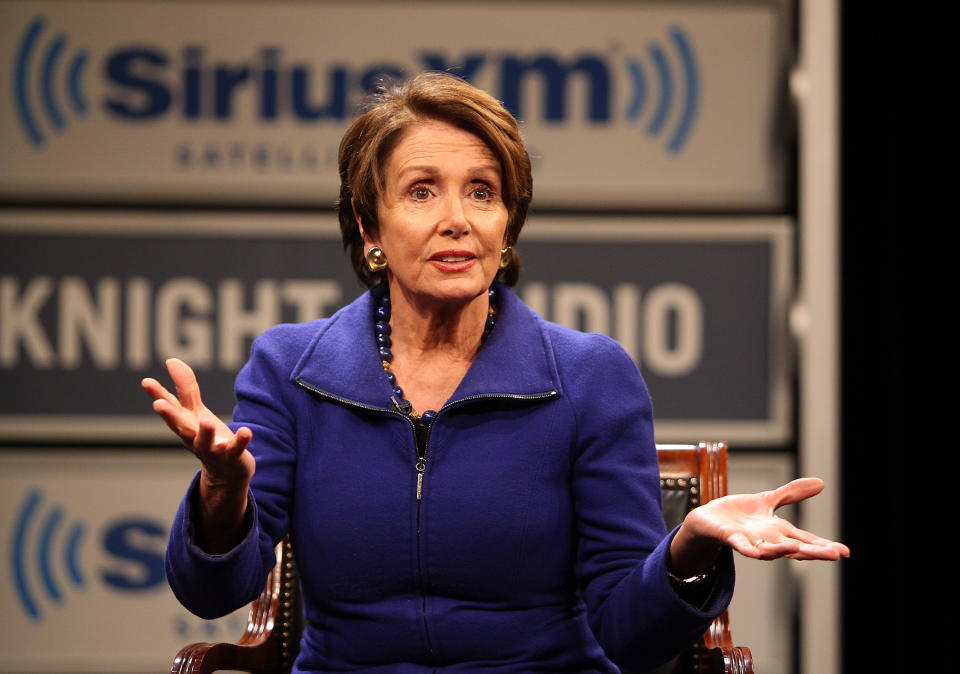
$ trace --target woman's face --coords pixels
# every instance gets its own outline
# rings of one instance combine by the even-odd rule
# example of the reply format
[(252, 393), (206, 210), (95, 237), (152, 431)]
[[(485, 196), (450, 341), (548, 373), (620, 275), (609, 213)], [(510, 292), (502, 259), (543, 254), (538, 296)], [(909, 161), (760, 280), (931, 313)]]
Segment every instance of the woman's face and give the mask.
[(378, 206), (379, 231), (375, 234), (364, 232), (366, 250), (375, 245), (380, 247), (388, 260), (388, 276), (392, 295), (400, 291), (419, 301), (455, 303), (467, 302), (485, 293), (497, 273), (508, 220), (508, 211), (502, 197), (502, 177), (499, 162), (482, 140), (473, 134), (439, 121), (429, 120), (410, 127), (396, 146), (385, 164), (385, 184)]

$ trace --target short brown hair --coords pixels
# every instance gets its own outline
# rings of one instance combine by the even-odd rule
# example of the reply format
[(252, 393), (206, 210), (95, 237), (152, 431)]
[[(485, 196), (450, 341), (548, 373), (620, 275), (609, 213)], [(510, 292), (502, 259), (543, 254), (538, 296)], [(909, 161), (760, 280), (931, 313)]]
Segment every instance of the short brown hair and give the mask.
[[(461, 79), (446, 73), (433, 72), (420, 74), (404, 84), (380, 87), (372, 93), (362, 113), (351, 125), (341, 140), (338, 159), (341, 187), (337, 205), (343, 245), (360, 280), (370, 288), (381, 281), (386, 272), (371, 272), (364, 262), (363, 241), (354, 208), (369, 232), (377, 232), (377, 206), (384, 187), (384, 168), (391, 153), (408, 127), (425, 120), (437, 120), (472, 133), (481, 139), (500, 162), (503, 179), (503, 198), (508, 211), (506, 241), (509, 246), (514, 244), (525, 221), (532, 194), (531, 162), (515, 119), (494, 97)], [(514, 252), (510, 263), (498, 273), (498, 278), (508, 285), (515, 285), (521, 270), (519, 256)]]

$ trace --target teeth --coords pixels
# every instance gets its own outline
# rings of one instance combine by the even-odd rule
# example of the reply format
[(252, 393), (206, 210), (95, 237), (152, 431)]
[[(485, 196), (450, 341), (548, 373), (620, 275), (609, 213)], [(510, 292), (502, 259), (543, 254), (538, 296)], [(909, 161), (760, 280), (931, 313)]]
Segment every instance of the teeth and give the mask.
[(470, 258), (463, 256), (447, 256), (441, 258), (440, 257), (441, 261), (448, 262), (460, 262), (468, 260)]

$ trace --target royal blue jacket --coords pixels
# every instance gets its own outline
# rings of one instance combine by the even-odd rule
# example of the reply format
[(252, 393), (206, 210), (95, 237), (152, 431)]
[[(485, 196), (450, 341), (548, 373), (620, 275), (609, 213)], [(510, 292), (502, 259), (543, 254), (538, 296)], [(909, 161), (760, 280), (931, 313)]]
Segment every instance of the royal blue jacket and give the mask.
[(275, 560), (274, 544), (292, 531), (308, 621), (295, 671), (451, 672), (490, 669), (500, 672), (617, 672), (616, 665), (641, 670), (662, 662), (699, 637), (728, 604), (734, 587), (732, 553), (722, 554), (709, 597), (697, 608), (679, 597), (669, 582), (665, 564), (670, 538), (663, 524), (650, 399), (634, 362), (611, 338), (571, 330), (546, 322), (502, 287), (497, 325), (451, 399), (440, 409), (429, 430), (425, 468), (419, 475), (414, 426), (397, 410), (377, 353), (373, 329), (375, 300), (368, 292), (327, 320), (275, 327), (256, 340), (250, 360), (237, 378), (234, 425), (252, 428), (256, 472), (251, 485), (249, 534), (226, 555), (208, 555), (193, 543), (191, 518), (192, 488), (178, 510), (167, 551), (166, 575), (175, 594), (186, 607), (201, 617), (220, 617), (257, 597)]

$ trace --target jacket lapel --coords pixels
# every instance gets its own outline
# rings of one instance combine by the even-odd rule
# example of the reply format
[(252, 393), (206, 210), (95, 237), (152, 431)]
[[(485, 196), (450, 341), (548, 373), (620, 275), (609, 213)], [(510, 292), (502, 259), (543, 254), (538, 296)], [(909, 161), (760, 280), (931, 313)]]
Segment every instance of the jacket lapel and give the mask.
[[(373, 327), (374, 299), (368, 291), (325, 321), (293, 370), (291, 381), (300, 381), (319, 393), (374, 409), (394, 410), (391, 400), (392, 390), (383, 372), (376, 348)], [(497, 284), (500, 302), (496, 326), (448, 404), (471, 398), (497, 396), (544, 397), (561, 393), (555, 362), (540, 318), (507, 288)]]

